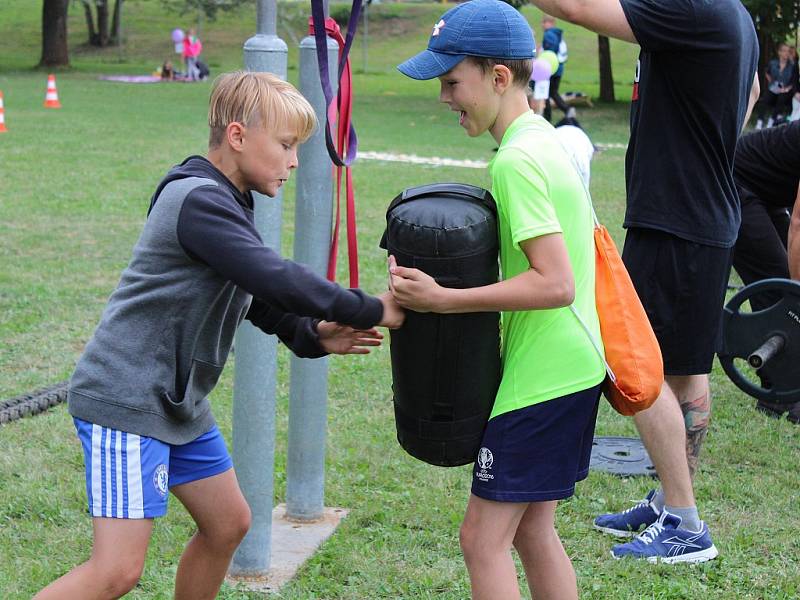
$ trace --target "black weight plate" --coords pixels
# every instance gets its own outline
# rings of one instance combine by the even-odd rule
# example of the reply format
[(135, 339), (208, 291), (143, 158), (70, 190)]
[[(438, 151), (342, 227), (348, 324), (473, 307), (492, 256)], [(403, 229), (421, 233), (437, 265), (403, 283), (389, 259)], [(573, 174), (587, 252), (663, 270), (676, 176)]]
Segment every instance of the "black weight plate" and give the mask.
[[(800, 401), (800, 283), (785, 279), (769, 279), (754, 283), (742, 289), (727, 303), (723, 315), (723, 340), (722, 349), (718, 354), (721, 365), (733, 383), (743, 391), (758, 399), (774, 403), (790, 404)], [(765, 387), (753, 377), (749, 379), (734, 360), (744, 360), (775, 334), (784, 338), (784, 348), (760, 368), (758, 374), (771, 383), (769, 387)], [(741, 312), (742, 305), (749, 299), (766, 292), (774, 292), (782, 296), (779, 301), (767, 309), (755, 312)]]
[(589, 469), (625, 477), (630, 476), (645, 476), (658, 477), (655, 468), (641, 440), (637, 438), (619, 437), (594, 437)]

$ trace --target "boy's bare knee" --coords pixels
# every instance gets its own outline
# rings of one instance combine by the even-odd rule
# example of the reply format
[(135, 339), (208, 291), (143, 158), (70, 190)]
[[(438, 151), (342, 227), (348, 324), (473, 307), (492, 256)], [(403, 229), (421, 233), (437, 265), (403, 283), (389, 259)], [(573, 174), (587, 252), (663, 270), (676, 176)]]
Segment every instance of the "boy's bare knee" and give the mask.
[(231, 550), (235, 549), (248, 532), (251, 525), (251, 512), (249, 507), (245, 501), (241, 503), (227, 508), (223, 518), (218, 521), (212, 529), (200, 529), (199, 533), (211, 540), (213, 545), (218, 548), (223, 548)]
[(243, 539), (249, 530), (251, 525), (252, 519), (251, 511), (246, 501), (241, 508), (237, 512), (234, 518), (231, 529), (231, 533), (237, 544)]
[(467, 560), (478, 551), (480, 540), (480, 533), (477, 527), (467, 519), (465, 519), (460, 528), (459, 539), (461, 548), (464, 555)]
[(545, 547), (553, 542), (559, 540), (555, 527), (551, 524), (528, 523), (522, 522), (518, 527), (513, 540), (513, 546), (520, 552), (527, 549)]
[(98, 560), (94, 560), (92, 567), (95, 573), (96, 581), (100, 583), (106, 592), (108, 598), (118, 598), (128, 593), (136, 586), (140, 579), (144, 568), (144, 560), (135, 559), (123, 560), (113, 563), (102, 563)]

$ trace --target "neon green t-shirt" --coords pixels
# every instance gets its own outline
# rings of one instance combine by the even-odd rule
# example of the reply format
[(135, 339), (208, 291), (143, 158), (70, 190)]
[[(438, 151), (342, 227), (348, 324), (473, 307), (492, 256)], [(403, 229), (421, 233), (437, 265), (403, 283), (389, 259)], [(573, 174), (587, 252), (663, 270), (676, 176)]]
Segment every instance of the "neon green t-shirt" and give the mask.
[[(575, 281), (575, 307), (599, 344), (601, 339), (594, 294), (595, 280), (593, 224), (589, 201), (580, 177), (549, 123), (532, 112), (526, 112), (510, 125), (489, 168), (492, 180), (492, 192), (498, 207), (501, 273), (504, 280), (530, 269), (530, 264), (520, 246), (521, 242), (547, 234), (562, 233), (565, 242)], [(503, 373), (491, 417), (586, 389), (600, 383), (605, 375), (605, 367), (587, 334), (568, 307), (553, 309), (503, 312), (501, 317), (503, 343), (502, 353)]]

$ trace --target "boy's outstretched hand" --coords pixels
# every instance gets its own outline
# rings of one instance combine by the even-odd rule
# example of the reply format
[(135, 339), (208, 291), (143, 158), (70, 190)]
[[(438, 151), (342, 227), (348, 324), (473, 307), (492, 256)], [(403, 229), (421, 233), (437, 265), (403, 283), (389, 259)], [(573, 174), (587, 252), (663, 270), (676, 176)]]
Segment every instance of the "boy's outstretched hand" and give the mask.
[(367, 330), (356, 330), (349, 326), (323, 320), (318, 323), (317, 328), (320, 346), (328, 353), (344, 355), (351, 354), (366, 354), (370, 352), (369, 347), (379, 346), (384, 336), (374, 328)]

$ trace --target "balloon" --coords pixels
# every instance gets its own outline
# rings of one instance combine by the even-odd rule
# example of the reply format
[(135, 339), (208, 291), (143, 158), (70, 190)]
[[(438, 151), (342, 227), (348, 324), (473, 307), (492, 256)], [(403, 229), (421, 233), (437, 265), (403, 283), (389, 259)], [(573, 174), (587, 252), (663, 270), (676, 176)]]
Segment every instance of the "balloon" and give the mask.
[(171, 38), (172, 36), (172, 41), (177, 44), (178, 43), (182, 42), (185, 36), (183, 31), (179, 28), (177, 28), (172, 31)]
[(540, 58), (546, 60), (551, 66), (551, 72), (555, 73), (559, 67), (560, 64), (556, 53), (552, 51), (548, 50), (541, 53)]
[(548, 80), (552, 74), (552, 68), (549, 62), (542, 58), (538, 58), (533, 61), (533, 65), (531, 79), (535, 82)]

